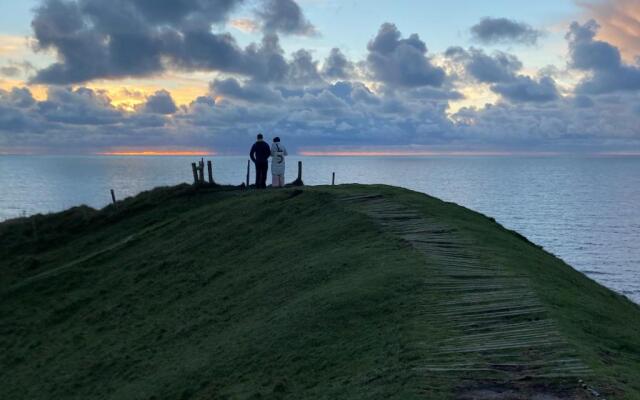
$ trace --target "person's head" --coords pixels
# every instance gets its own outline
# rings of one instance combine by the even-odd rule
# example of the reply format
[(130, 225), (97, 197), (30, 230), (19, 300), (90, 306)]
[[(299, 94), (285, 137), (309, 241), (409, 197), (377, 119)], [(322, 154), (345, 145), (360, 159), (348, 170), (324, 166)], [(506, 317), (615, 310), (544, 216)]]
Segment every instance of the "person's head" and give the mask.
[(280, 138), (279, 137), (275, 137), (273, 140), (274, 143), (278, 143), (280, 142)]
[(257, 136), (257, 139), (258, 141), (263, 140), (263, 136), (260, 132)]

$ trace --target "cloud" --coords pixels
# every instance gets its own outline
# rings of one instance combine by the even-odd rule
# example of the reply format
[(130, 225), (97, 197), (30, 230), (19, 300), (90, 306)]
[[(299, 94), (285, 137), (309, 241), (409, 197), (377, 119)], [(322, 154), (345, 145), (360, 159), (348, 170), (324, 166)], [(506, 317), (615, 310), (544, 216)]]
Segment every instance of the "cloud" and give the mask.
[(288, 71), (289, 66), (284, 57), (284, 52), (279, 43), (279, 39), (277, 35), (268, 34), (264, 36), (260, 45), (252, 44), (246, 48), (242, 65), (239, 71), (259, 81), (265, 82), (280, 81), (284, 79)]
[(143, 108), (145, 112), (155, 114), (160, 114), (167, 115), (175, 113), (178, 109), (171, 95), (168, 91), (164, 90), (160, 90), (151, 96), (150, 95), (145, 103), (144, 102)]
[(471, 31), (473, 39), (484, 44), (509, 43), (518, 43), (528, 45), (534, 45), (542, 33), (525, 23), (505, 18), (499, 18), (485, 17), (477, 24), (472, 27)]
[[(359, 81), (342, 81), (292, 89), (248, 80), (228, 78), (215, 80), (211, 86), (211, 96), (201, 96), (187, 106), (172, 108), (170, 94), (161, 91), (149, 97), (146, 103), (129, 113), (112, 106), (105, 93), (84, 88), (71, 89), (51, 87), (47, 100), (36, 101), (27, 89), (21, 88), (0, 92), (0, 141), (7, 150), (13, 147), (45, 146), (50, 151), (94, 151), (116, 147), (170, 147), (213, 148), (225, 152), (244, 152), (258, 129), (270, 135), (276, 131), (292, 149), (331, 146), (422, 146), (470, 149), (554, 149), (562, 143), (567, 146), (611, 146), (619, 143), (640, 145), (638, 98), (630, 93), (609, 95), (587, 107), (577, 98), (557, 98), (552, 106), (547, 102), (529, 100), (547, 95), (545, 91), (530, 90), (537, 81), (520, 78), (509, 82), (515, 89), (505, 95), (519, 100), (480, 108), (464, 108), (450, 117), (447, 113), (449, 91), (440, 88), (420, 87), (408, 90), (375, 92)], [(544, 77), (538, 84), (544, 86)], [(213, 96), (223, 98), (214, 101)]]
[(30, 52), (29, 39), (22, 36), (16, 36), (12, 35), (0, 34), (0, 56), (7, 57), (9, 56), (18, 58), (19, 57), (23, 57)]
[(322, 68), (322, 74), (329, 79), (344, 79), (349, 78), (353, 74), (354, 68), (354, 64), (346, 58), (344, 54), (337, 48), (333, 48), (326, 59)]
[(591, 98), (587, 96), (583, 95), (578, 95), (574, 97), (573, 102), (575, 106), (575, 107), (582, 108), (590, 108), (594, 106), (595, 104)]
[(299, 5), (293, 0), (266, 0), (262, 8), (257, 11), (257, 14), (261, 20), (263, 29), (267, 32), (272, 33), (294, 34), (299, 35), (312, 36), (317, 35), (317, 30), (305, 17)]
[(94, 91), (90, 89), (82, 87), (75, 89), (53, 87), (49, 89), (47, 100), (36, 103), (37, 115), (42, 118), (41, 122), (52, 124), (79, 125), (109, 125), (118, 123), (122, 117), (122, 112), (111, 106), (109, 98), (102, 93)]
[(35, 67), (30, 62), (26, 61), (17, 61), (9, 60), (5, 66), (0, 67), (0, 74), (8, 77), (15, 78), (28, 74), (35, 70)]
[(211, 92), (216, 96), (220, 96), (224, 98), (230, 98), (238, 100), (243, 100), (252, 103), (258, 103), (262, 102), (267, 103), (275, 103), (283, 101), (281, 94), (266, 85), (253, 82), (248, 82), (242, 85), (235, 78), (228, 78), (222, 80), (218, 79), (214, 80), (210, 85)]
[(598, 34), (598, 38), (611, 44), (619, 48), (625, 59), (630, 62), (640, 55), (640, 11), (637, 0), (581, 0), (576, 3), (586, 10), (593, 19), (597, 20), (602, 27)]
[[(38, 46), (58, 52), (57, 62), (37, 72), (37, 81), (51, 83), (46, 100), (24, 88), (0, 89), (0, 143), (3, 149), (37, 147), (63, 151), (132, 146), (209, 148), (235, 153), (244, 152), (257, 131), (279, 134), (291, 149), (316, 146), (422, 146), (470, 148), (547, 149), (562, 145), (595, 146), (640, 145), (639, 93), (634, 88), (638, 67), (624, 63), (615, 45), (596, 39), (597, 24), (573, 24), (567, 37), (570, 49), (567, 73), (586, 77), (572, 91), (570, 76), (555, 75), (551, 68), (530, 72), (515, 55), (500, 51), (488, 52), (477, 48), (450, 47), (444, 54), (432, 55), (419, 35), (403, 36), (394, 24), (383, 24), (369, 42), (364, 60), (350, 60), (336, 47), (322, 60), (315, 59), (312, 50), (303, 49), (285, 54), (277, 34), (296, 32), (280, 27), (263, 32), (262, 41), (241, 47), (230, 33), (221, 32), (242, 0), (211, 1), (185, 0), (168, 3), (149, 0), (117, 0), (107, 3), (96, 0), (45, 0), (36, 11), (33, 24)], [(206, 86), (183, 97), (177, 90), (141, 91), (134, 102), (124, 107), (114, 92), (64, 85), (98, 79), (120, 79), (131, 76), (151, 76), (172, 70), (193, 71), (215, 71), (206, 96)], [(475, 87), (492, 105), (460, 99), (472, 94)], [(563, 82), (563, 97), (551, 75)], [(264, 29), (264, 18), (254, 21)], [(306, 21), (302, 14), (290, 18)]]
[(326, 145), (332, 143), (355, 144), (365, 141), (375, 144), (394, 144), (405, 142), (430, 143), (452, 126), (445, 113), (445, 102), (413, 97), (389, 96), (372, 92), (361, 82), (339, 82), (311, 87), (302, 87), (283, 95), (286, 88), (229, 78), (212, 82), (212, 96), (221, 96), (221, 101), (214, 101), (212, 97), (203, 96), (184, 107), (175, 107), (168, 92), (160, 91), (149, 97), (146, 102), (131, 112), (126, 112), (113, 106), (105, 93), (81, 87), (76, 89), (50, 87), (48, 99), (41, 101), (34, 100), (26, 89), (0, 92), (0, 141), (7, 147), (45, 146), (52, 151), (60, 150), (103, 148), (143, 145), (166, 147), (174, 143), (193, 147), (210, 146), (237, 150), (259, 129), (268, 132), (278, 132), (295, 148), (302, 145)]
[[(556, 151), (599, 151), (610, 148), (637, 148), (640, 144), (640, 134), (636, 127), (640, 120), (639, 116), (633, 114), (632, 107), (621, 107), (617, 104), (609, 103), (599, 103), (593, 107), (576, 107), (573, 98), (559, 99), (552, 108), (539, 103), (519, 103), (515, 104), (503, 103), (478, 108), (464, 108), (451, 117), (460, 122), (457, 127), (457, 135), (466, 138), (469, 146), (472, 138), (485, 145), (491, 143), (509, 148), (544, 149), (552, 149)], [(629, 103), (628, 93), (621, 98), (616, 99), (625, 103)]]
[(37, 72), (33, 82), (52, 84), (82, 83), (96, 79), (116, 79), (128, 77), (143, 77), (156, 75), (170, 69), (190, 71), (216, 71), (244, 75), (263, 81), (276, 81), (284, 78), (288, 68), (276, 34), (266, 34), (260, 44), (251, 44), (243, 50), (229, 33), (213, 33), (210, 25), (225, 21), (230, 13), (241, 0), (229, 0), (213, 2), (186, 0), (178, 2), (130, 1), (121, 0), (107, 3), (100, 0), (46, 0), (36, 10), (32, 24), (38, 49), (55, 50), (59, 61)]
[(21, 71), (20, 69), (14, 66), (3, 66), (5, 67), (0, 67), (0, 75), (3, 75), (7, 77), (16, 77), (20, 75)]
[(10, 91), (6, 91), (0, 90), (0, 100), (7, 105), (19, 108), (27, 108), (35, 104), (35, 100), (32, 94), (29, 89), (25, 88), (14, 87)]
[(4, 105), (0, 105), (0, 131), (12, 136), (3, 138), (0, 134), (0, 143), (5, 142), (11, 142), (10, 139), (18, 133), (24, 132), (30, 128), (30, 120), (25, 116), (23, 111), (19, 109), (15, 109)]
[(466, 71), (477, 80), (484, 83), (492, 83), (505, 82), (513, 79), (515, 75), (523, 66), (521, 62), (514, 56), (510, 54), (498, 51), (494, 52), (493, 56), (489, 56), (480, 49), (471, 48), (467, 51), (460, 47), (452, 47), (446, 50), (445, 55), (450, 58), (465, 65)]
[(544, 76), (537, 81), (528, 76), (517, 74), (524, 67), (518, 58), (510, 54), (499, 51), (494, 52), (491, 56), (486, 54), (483, 50), (472, 48), (468, 50), (458, 47), (451, 47), (445, 52), (445, 56), (463, 65), (466, 73), (479, 82), (489, 84), (492, 91), (512, 102), (546, 102), (556, 100), (559, 96), (555, 82), (551, 77)]
[(438, 87), (442, 85), (446, 76), (445, 71), (441, 68), (433, 65), (427, 55), (427, 47), (417, 34), (412, 34), (409, 38), (403, 39), (395, 24), (385, 23), (380, 28), (375, 38), (368, 43), (368, 54), (366, 64), (373, 78), (392, 87), (403, 87), (407, 88), (425, 86), (431, 86)]
[(0, 141), (8, 148), (45, 148), (49, 151), (73, 151), (79, 149), (104, 148), (117, 144), (132, 145), (153, 142), (166, 144), (172, 142), (172, 131), (171, 120), (161, 114), (151, 113), (149, 108), (141, 107), (134, 113), (129, 113), (114, 107), (105, 93), (81, 87), (75, 89), (60, 87), (49, 87), (47, 99), (41, 101), (35, 100), (27, 88), (15, 88), (10, 92), (0, 90)]
[(313, 60), (312, 54), (308, 51), (302, 49), (297, 51), (293, 54), (293, 58), (289, 66), (289, 72), (286, 80), (288, 84), (301, 85), (310, 85), (317, 84), (323, 81), (319, 73), (318, 66), (318, 62)]
[(559, 96), (555, 83), (551, 77), (543, 77), (537, 81), (527, 76), (516, 76), (513, 80), (496, 84), (491, 87), (493, 91), (501, 95), (506, 99), (517, 102), (546, 102), (556, 100)]
[(209, 96), (199, 96), (192, 102), (190, 106), (192, 107), (199, 106), (212, 107), (216, 105), (215, 99)]
[(259, 31), (259, 24), (255, 21), (251, 19), (240, 18), (238, 19), (234, 19), (230, 20), (229, 25), (243, 32), (250, 33), (254, 33)]
[(640, 67), (623, 63), (619, 49), (609, 43), (595, 39), (599, 26), (593, 19), (583, 24), (572, 22), (566, 37), (569, 43), (570, 57), (568, 64), (572, 68), (584, 71), (590, 72), (590, 76), (581, 81), (574, 91), (578, 93), (589, 94), (602, 94), (620, 91), (635, 91), (640, 90)]

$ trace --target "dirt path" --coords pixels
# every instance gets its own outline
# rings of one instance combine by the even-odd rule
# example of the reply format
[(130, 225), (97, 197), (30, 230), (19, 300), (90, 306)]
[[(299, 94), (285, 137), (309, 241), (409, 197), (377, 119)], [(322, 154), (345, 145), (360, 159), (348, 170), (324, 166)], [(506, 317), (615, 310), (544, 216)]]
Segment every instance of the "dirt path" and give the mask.
[(560, 381), (571, 382), (577, 387), (578, 380), (590, 374), (589, 368), (577, 357), (575, 351), (564, 339), (531, 286), (527, 277), (516, 273), (503, 265), (487, 265), (481, 261), (480, 253), (482, 249), (460, 235), (453, 229), (435, 220), (428, 219), (413, 210), (377, 195), (346, 196), (341, 200), (369, 216), (387, 232), (401, 238), (424, 256), (427, 262), (429, 279), (425, 282), (426, 300), (422, 313), (424, 317), (441, 325), (450, 332), (449, 336), (429, 345), (433, 350), (419, 369), (429, 381), (449, 381), (449, 387), (458, 387), (458, 398), (481, 399), (502, 399), (537, 398), (541, 399), (580, 398), (578, 394), (550, 389)]

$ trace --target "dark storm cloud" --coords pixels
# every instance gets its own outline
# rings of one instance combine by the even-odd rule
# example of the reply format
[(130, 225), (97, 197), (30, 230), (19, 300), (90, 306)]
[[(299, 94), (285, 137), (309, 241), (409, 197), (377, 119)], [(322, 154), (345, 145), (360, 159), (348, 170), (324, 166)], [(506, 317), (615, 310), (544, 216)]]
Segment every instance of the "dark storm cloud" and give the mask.
[(337, 48), (333, 48), (326, 59), (322, 68), (322, 74), (329, 79), (344, 79), (349, 78), (353, 74), (354, 66), (352, 62), (348, 60), (342, 52)]
[(573, 22), (566, 37), (569, 42), (570, 56), (569, 66), (576, 69), (591, 72), (591, 76), (583, 80), (576, 89), (577, 93), (594, 94), (602, 94), (620, 91), (635, 91), (640, 90), (640, 67), (624, 64), (618, 48), (606, 42), (593, 39), (600, 27), (593, 19), (583, 24)]
[(528, 24), (505, 18), (497, 18), (485, 17), (477, 24), (471, 28), (471, 32), (474, 39), (484, 44), (490, 44), (510, 42), (520, 43), (530, 45), (535, 44), (542, 33), (535, 29)]
[(442, 85), (446, 76), (443, 69), (433, 65), (427, 55), (427, 47), (417, 34), (412, 34), (409, 38), (403, 39), (395, 24), (385, 23), (380, 28), (375, 38), (369, 42), (368, 47), (367, 66), (373, 78), (393, 87), (403, 87), (407, 88), (425, 86), (433, 86), (438, 87)]
[(164, 90), (161, 90), (150, 96), (149, 96), (143, 107), (144, 111), (149, 113), (156, 114), (160, 114), (167, 115), (175, 113), (178, 109), (172, 97), (168, 91)]
[[(162, 1), (140, 0), (118, 0), (107, 2), (100, 0), (45, 0), (35, 11), (35, 16), (32, 22), (37, 48), (56, 50), (59, 61), (37, 72), (34, 81), (39, 83), (60, 84), (78, 83), (103, 78), (143, 77), (160, 73), (169, 68), (191, 71), (196, 70), (218, 71), (243, 75), (265, 82), (282, 80), (289, 70), (276, 34), (266, 34), (261, 44), (252, 44), (242, 49), (229, 33), (212, 33), (211, 25), (225, 21), (228, 15), (241, 0), (204, 1), (200, 0)], [(269, 31), (274, 32), (288, 29), (293, 34), (296, 26), (301, 29), (301, 16), (291, 12), (294, 2), (278, 2), (272, 12), (285, 13), (276, 20), (277, 14), (265, 14), (265, 21), (280, 27)], [(287, 25), (285, 21), (296, 21), (295, 25)]]
[(265, 0), (262, 8), (258, 10), (258, 15), (261, 21), (263, 29), (267, 32), (276, 33), (304, 35), (310, 36), (318, 34), (315, 27), (306, 19), (299, 5), (294, 0)]

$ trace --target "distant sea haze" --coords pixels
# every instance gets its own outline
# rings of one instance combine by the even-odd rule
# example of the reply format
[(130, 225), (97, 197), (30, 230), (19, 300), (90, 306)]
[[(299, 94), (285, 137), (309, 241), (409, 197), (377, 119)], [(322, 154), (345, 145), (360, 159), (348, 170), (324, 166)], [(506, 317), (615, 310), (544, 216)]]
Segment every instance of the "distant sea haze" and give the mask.
[[(295, 180), (297, 160), (303, 161), (303, 181), (309, 185), (330, 184), (332, 173), (336, 172), (336, 183), (380, 183), (404, 187), (454, 202), (491, 216), (508, 228), (516, 230), (592, 278), (640, 303), (640, 226), (640, 157), (628, 156), (609, 157), (567, 156), (543, 157), (512, 156), (440, 157), (410, 157), (290, 156), (287, 161), (287, 182)], [(82, 203), (99, 209), (109, 203), (111, 188), (119, 199), (158, 186), (172, 185), (193, 180), (190, 163), (197, 159), (195, 155), (170, 157), (138, 156), (0, 156), (0, 220), (38, 213), (59, 211)], [(246, 178), (246, 157), (204, 156), (213, 160), (214, 177), (218, 183), (241, 184)]]

